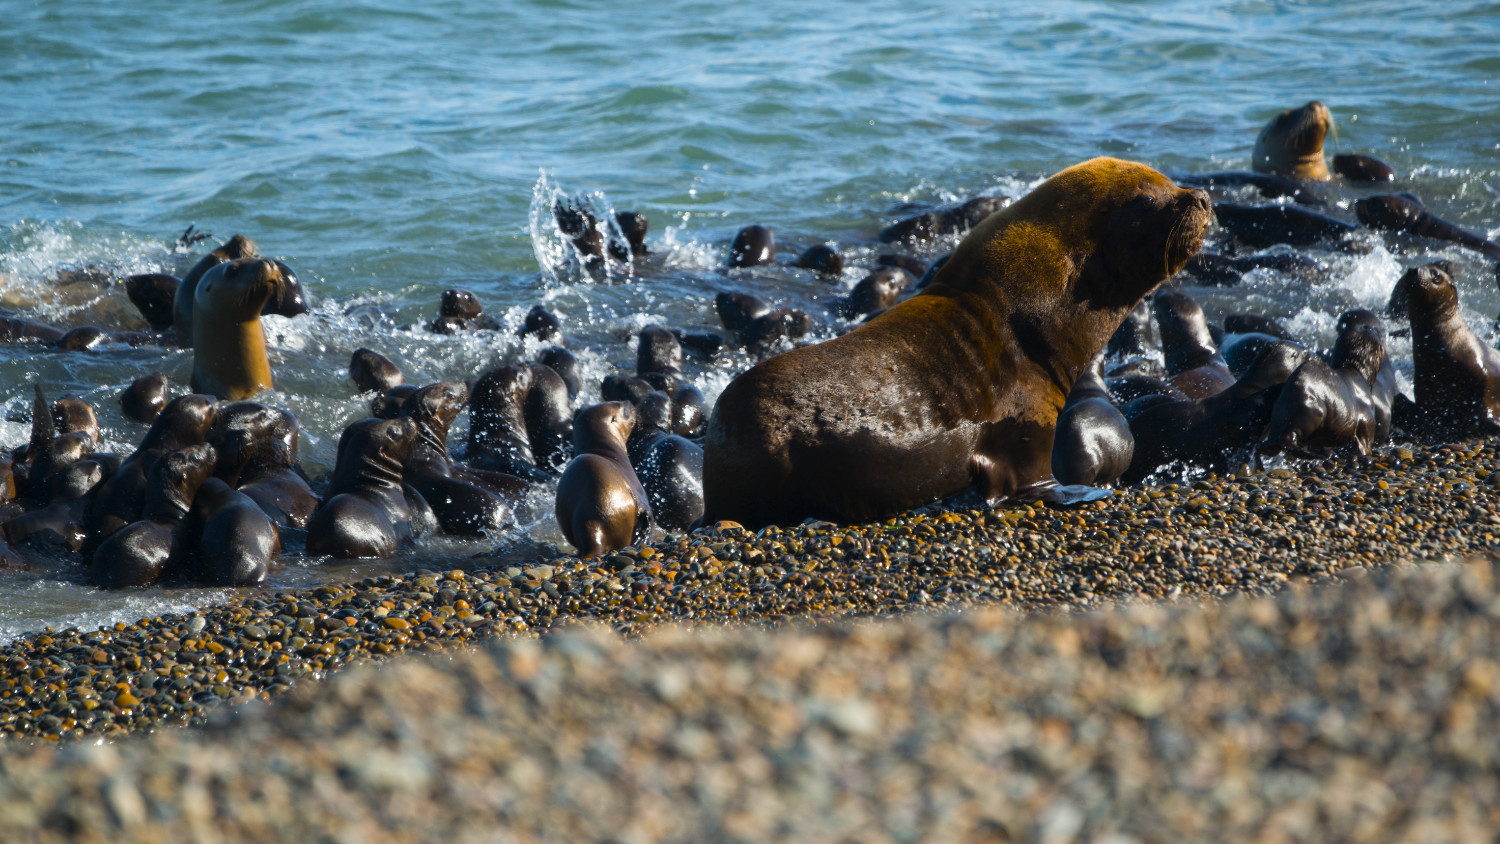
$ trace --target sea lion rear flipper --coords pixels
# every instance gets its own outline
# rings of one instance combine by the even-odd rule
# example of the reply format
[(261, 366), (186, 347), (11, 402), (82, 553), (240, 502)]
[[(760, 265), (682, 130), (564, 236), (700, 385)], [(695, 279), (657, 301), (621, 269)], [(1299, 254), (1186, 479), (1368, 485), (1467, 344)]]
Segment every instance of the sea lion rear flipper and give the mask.
[(1077, 484), (1061, 484), (1050, 478), (1018, 491), (1014, 497), (1018, 500), (1033, 502), (1038, 501), (1057, 506), (1070, 506), (1107, 499), (1113, 495), (1113, 489)]

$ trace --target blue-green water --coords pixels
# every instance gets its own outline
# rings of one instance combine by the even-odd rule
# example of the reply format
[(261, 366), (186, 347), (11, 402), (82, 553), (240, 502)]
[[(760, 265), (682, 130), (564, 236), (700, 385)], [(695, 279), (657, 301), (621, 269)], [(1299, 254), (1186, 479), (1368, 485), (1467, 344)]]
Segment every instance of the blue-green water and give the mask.
[[(1022, 191), (1055, 170), (1100, 153), (1132, 158), (1175, 172), (1245, 168), (1256, 132), (1275, 112), (1317, 97), (1332, 107), (1338, 127), (1332, 151), (1369, 152), (1393, 164), (1433, 211), (1492, 237), (1500, 226), (1500, 3), (1089, 2), (733, 4), (670, 1), (643, 7), (575, 2), (336, 3), (327, 1), (8, 3), (0, 22), (0, 309), (57, 324), (142, 325), (113, 278), (160, 269), (181, 272), (196, 256), (169, 251), (188, 223), (223, 238), (240, 231), (295, 268), (318, 299), (314, 315), (269, 323), (279, 402), (304, 419), (304, 460), (314, 475), (330, 467), (338, 431), (364, 410), (343, 370), (354, 347), (370, 346), (397, 358), (413, 383), (472, 376), (483, 367), (528, 358), (537, 350), (505, 334), (448, 338), (400, 328), (434, 314), (443, 288), (468, 286), (511, 325), (541, 301), (562, 317), (594, 379), (634, 360), (628, 337), (648, 322), (715, 329), (714, 290), (745, 287), (810, 309), (858, 281), (878, 253), (872, 238), (901, 204)], [(126, 449), (142, 432), (120, 416), (114, 395), (137, 374), (158, 368), (185, 385), (191, 357), (179, 351), (116, 348), (73, 355), (0, 348), (0, 446), (23, 442), (31, 381), (84, 396), (99, 408), (112, 445)], [(548, 185), (649, 216), (653, 256), (616, 284), (587, 283), (537, 264), (556, 239), (533, 238), (532, 206), (546, 208)], [(1211, 315), (1231, 308), (1277, 313), (1324, 342), (1343, 308), (1381, 303), (1405, 260), (1378, 246), (1370, 255), (1331, 258), (1330, 282), (1313, 290), (1270, 277), (1203, 297)], [(0, 574), (0, 635), (67, 619), (90, 622), (213, 597), (193, 590), (114, 597), (93, 593), (62, 562), (44, 562), (42, 575)], [(826, 240), (851, 260), (839, 290), (791, 268), (726, 273), (718, 269), (733, 231), (753, 221), (773, 226), (784, 255)], [(1451, 249), (1476, 325), (1500, 306), (1488, 268)], [(484, 549), (473, 543), (436, 542), (393, 565), (452, 560)], [(745, 358), (693, 370), (711, 398)], [(534, 539), (556, 540), (541, 498), (526, 513)], [(304, 583), (325, 573), (293, 559), (274, 583)], [(387, 314), (372, 327), (347, 312), (364, 304)]]

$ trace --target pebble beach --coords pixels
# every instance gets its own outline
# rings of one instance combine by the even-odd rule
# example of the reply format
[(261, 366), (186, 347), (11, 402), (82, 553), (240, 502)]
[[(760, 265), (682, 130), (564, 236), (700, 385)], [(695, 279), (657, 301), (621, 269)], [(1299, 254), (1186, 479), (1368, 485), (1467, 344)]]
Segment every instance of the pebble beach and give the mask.
[[(424, 841), (440, 826), (460, 840), (1152, 840), (1215, 839), (1227, 828), (1273, 840), (1325, 840), (1328, 829), (1380, 831), (1398, 810), (1416, 840), (1460, 840), (1489, 821), (1479, 813), (1494, 777), (1450, 779), (1496, 750), (1473, 732), (1500, 699), (1500, 671), (1490, 661), (1495, 618), (1488, 565), (1409, 565), (1487, 559), (1500, 539), (1500, 440), (1424, 447), (1389, 447), (1371, 456), (1117, 491), (1113, 498), (1072, 509), (934, 507), (878, 523), (841, 527), (820, 523), (750, 532), (729, 523), (589, 562), (565, 556), (524, 565), (416, 572), (297, 592), (251, 593), (205, 610), (94, 630), (49, 631), (21, 638), (0, 651), (0, 811), (19, 828), (174, 836), (354, 838), (381, 827)], [(1435, 683), (1474, 685), (1467, 704)], [(1397, 772), (1432, 793), (1393, 788)]]

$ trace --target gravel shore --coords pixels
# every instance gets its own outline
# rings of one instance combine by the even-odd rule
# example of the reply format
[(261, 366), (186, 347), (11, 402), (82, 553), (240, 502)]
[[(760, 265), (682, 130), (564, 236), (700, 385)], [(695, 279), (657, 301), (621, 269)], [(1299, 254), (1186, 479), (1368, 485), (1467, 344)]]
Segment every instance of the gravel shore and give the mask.
[(116, 742), (18, 748), (0, 758), (0, 820), (9, 836), (42, 840), (557, 841), (1040, 841), (1486, 841), (1500, 825), (1500, 742), (1491, 726), (1500, 715), (1500, 597), (1491, 563), (1362, 572), (1331, 586), (1290, 588), (1273, 597), (1029, 615), (998, 608), (775, 629), (668, 625), (631, 642), (601, 624), (579, 625), (544, 638), (500, 637), (475, 650), (362, 666), (280, 698), (223, 712), (202, 730), (169, 729)]
[[(1496, 611), (1487, 566), (1384, 569), (1408, 561), (1487, 558), (1500, 541), (1500, 440), (1417, 448), (1391, 447), (1373, 457), (1128, 490), (1084, 508), (939, 509), (849, 528), (817, 523), (751, 533), (730, 524), (590, 562), (565, 557), (498, 569), (416, 573), (288, 594), (253, 593), (208, 610), (93, 631), (48, 631), (0, 649), (0, 824), (60, 831), (242, 837), (367, 837), (386, 827), (407, 838), (598, 840), (1041, 840), (1215, 840), (1224, 829), (1282, 841), (1407, 829), (1412, 840), (1456, 839), (1493, 821), (1494, 741), (1476, 727), (1493, 719), (1491, 644)], [(1287, 586), (1354, 573), (1359, 583), (1303, 592)], [(534, 635), (578, 620), (601, 622), (588, 632), (536, 639)], [(205, 731), (157, 728), (229, 718)], [(382, 665), (413, 650), (442, 653)], [(853, 619), (853, 625), (806, 628), (812, 622)], [(1185, 601), (1234, 594), (1261, 600)], [(1460, 707), (1455, 690), (1480, 689)]]

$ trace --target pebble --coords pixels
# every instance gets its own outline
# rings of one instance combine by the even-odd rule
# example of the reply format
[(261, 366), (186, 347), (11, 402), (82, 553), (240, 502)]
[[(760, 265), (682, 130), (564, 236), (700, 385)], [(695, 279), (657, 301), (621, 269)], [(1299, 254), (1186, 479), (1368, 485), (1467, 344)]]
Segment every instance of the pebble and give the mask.
[(1500, 549), (1500, 488), (1487, 480), (1500, 472), (1500, 438), (1463, 443), (1389, 448), (1369, 457), (1312, 462), (1234, 477), (1209, 476), (1120, 490), (1110, 499), (1068, 510), (1016, 504), (999, 509), (934, 506), (875, 523), (844, 526), (816, 523), (751, 532), (731, 521), (589, 562), (566, 557), (484, 568), (375, 577), (298, 592), (257, 592), (187, 615), (165, 615), (93, 630), (44, 631), (17, 639), (0, 650), (0, 735), (61, 739), (120, 735), (172, 723), (200, 723), (225, 702), (275, 696), (359, 662), (420, 650), (465, 648), (500, 635), (543, 633), (565, 622), (593, 619), (633, 637), (667, 622), (734, 625), (901, 615), (917, 610), (998, 605), (1024, 610), (1085, 610), (1124, 601), (1274, 594), (1291, 582), (1327, 580), (1345, 569), (1468, 557)]

